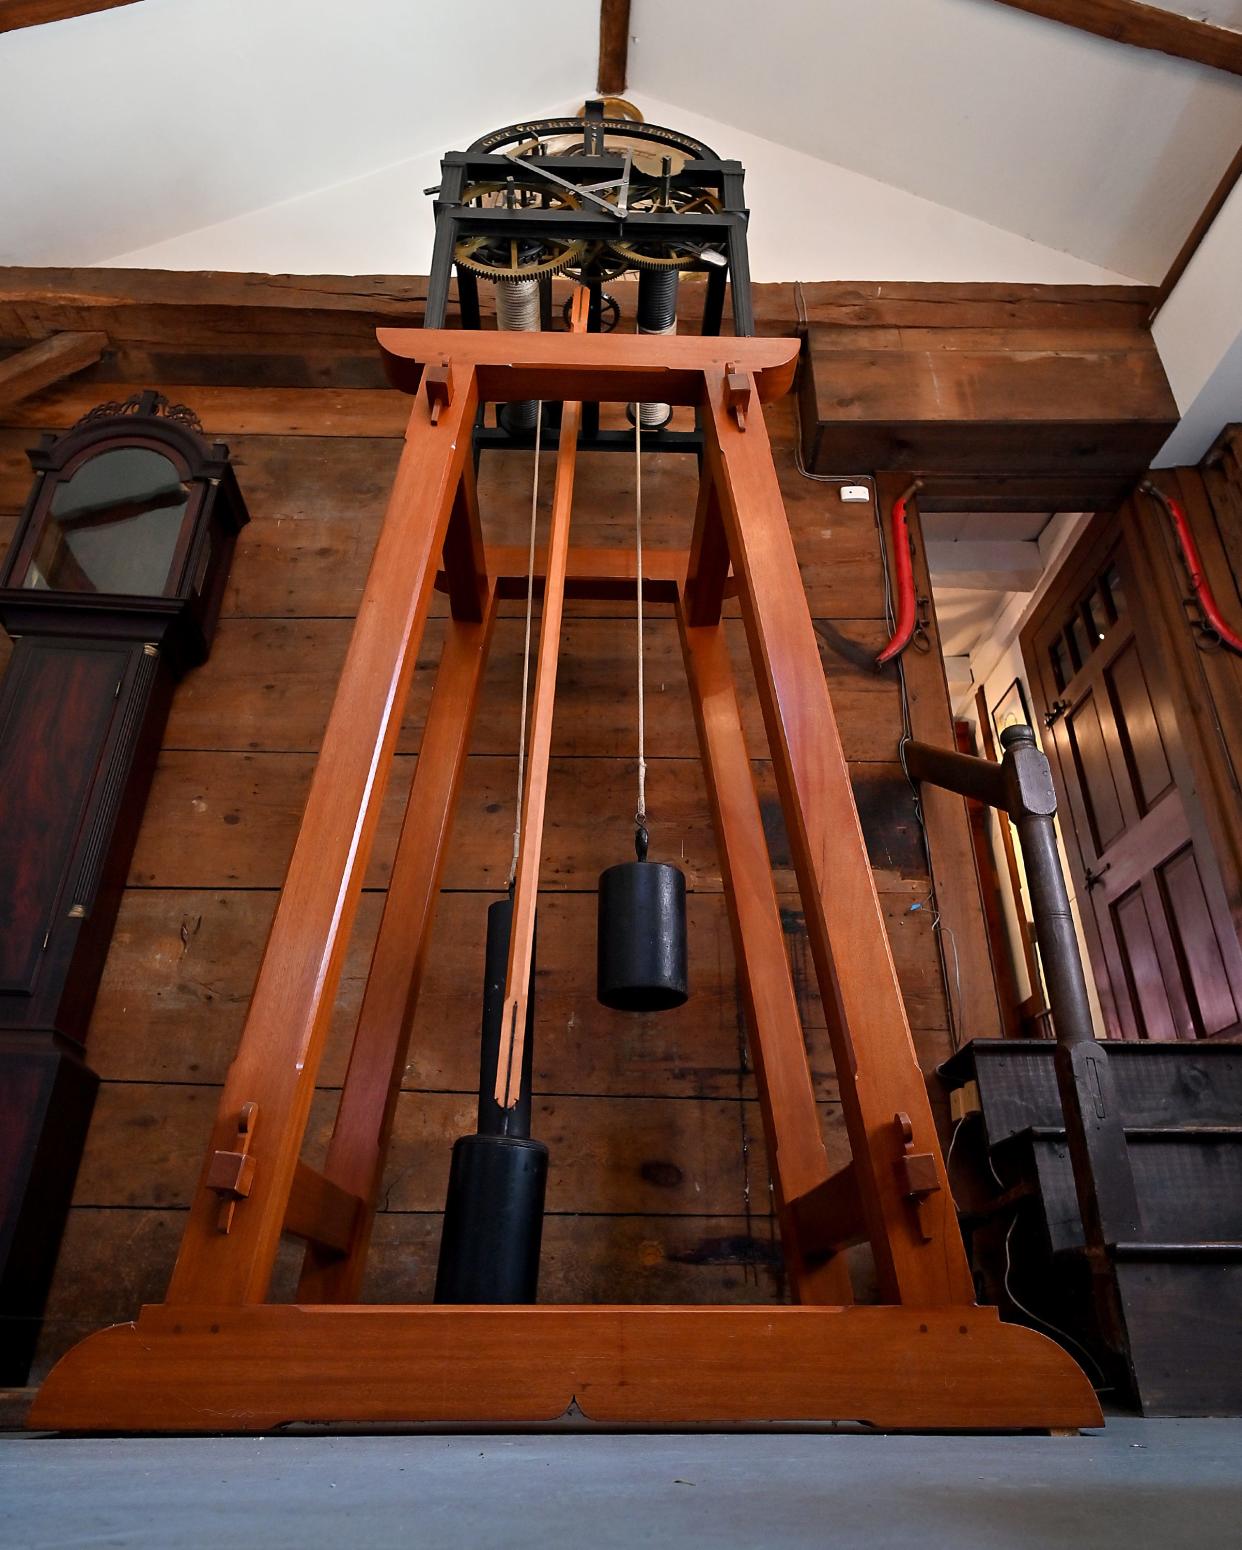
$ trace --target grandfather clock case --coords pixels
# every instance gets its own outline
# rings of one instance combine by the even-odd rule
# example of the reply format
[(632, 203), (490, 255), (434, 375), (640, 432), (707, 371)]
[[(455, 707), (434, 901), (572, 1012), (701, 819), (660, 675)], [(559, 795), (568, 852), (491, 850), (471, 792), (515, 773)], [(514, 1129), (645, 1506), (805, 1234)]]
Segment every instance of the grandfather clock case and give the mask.
[(182, 673), (207, 659), (238, 530), (248, 519), (225, 446), (206, 442), (194, 413), (151, 392), (95, 408), (62, 437), (46, 436), (31, 453), (33, 488), (0, 573), (0, 622), (14, 642), (0, 692), (0, 1072), (0, 1385), (22, 1384), (27, 1378), (98, 1083), (84, 1056), (87, 1030), (175, 686)]

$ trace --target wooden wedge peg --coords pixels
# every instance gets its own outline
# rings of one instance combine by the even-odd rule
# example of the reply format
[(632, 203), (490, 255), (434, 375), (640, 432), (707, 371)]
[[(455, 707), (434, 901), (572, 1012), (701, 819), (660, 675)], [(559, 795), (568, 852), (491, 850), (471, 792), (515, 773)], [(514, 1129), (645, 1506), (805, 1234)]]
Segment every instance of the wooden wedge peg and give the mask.
[(930, 1152), (915, 1152), (912, 1122), (906, 1113), (898, 1111), (893, 1120), (903, 1146), (903, 1153), (897, 1164), (902, 1194), (913, 1206), (917, 1225), (922, 1241), (929, 1242), (933, 1239), (924, 1218), (923, 1207), (926, 1198), (940, 1189), (935, 1156)]
[(215, 1150), (207, 1172), (206, 1185), (220, 1196), (217, 1220), (218, 1231), (226, 1234), (230, 1231), (236, 1204), (249, 1196), (254, 1181), (255, 1159), (250, 1151), (258, 1109), (257, 1103), (249, 1102), (242, 1106), (238, 1121), (236, 1149), (230, 1150)]
[(746, 431), (746, 415), (750, 408), (752, 384), (750, 374), (738, 370), (736, 363), (731, 362), (726, 365), (725, 390), (726, 409), (733, 414), (740, 430)]
[(438, 424), (440, 412), (452, 402), (452, 387), (451, 370), (447, 359), (427, 366), (424, 373), (424, 381), (430, 408), (430, 420), (433, 425)]

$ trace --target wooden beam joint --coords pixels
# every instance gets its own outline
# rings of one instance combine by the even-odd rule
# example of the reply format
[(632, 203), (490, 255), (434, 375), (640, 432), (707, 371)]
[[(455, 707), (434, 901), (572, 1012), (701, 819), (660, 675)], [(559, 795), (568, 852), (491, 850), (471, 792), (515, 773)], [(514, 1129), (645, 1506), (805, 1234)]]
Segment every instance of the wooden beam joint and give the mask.
[(343, 1256), (351, 1250), (363, 1202), (359, 1196), (335, 1183), (320, 1172), (299, 1160), (295, 1173), (284, 1220), (284, 1231), (339, 1256)]
[(826, 1259), (848, 1247), (867, 1240), (867, 1228), (854, 1165), (852, 1161), (811, 1189), (789, 1202), (788, 1207), (796, 1223), (803, 1252), (812, 1263)]

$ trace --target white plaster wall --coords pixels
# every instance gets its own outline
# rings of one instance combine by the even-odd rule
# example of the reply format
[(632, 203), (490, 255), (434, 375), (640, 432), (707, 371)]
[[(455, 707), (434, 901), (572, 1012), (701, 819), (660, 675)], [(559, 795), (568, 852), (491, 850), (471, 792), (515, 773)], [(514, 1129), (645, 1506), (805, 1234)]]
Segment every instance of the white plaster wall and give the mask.
[[(721, 155), (742, 161), (746, 169), (751, 269), (755, 281), (848, 280), (996, 281), (1064, 283), (1127, 283), (1124, 277), (859, 174), (638, 93), (633, 97), (648, 119), (700, 137)], [(105, 262), (118, 267), (197, 268), (306, 273), (425, 273), (430, 263), (433, 214), (422, 189), (437, 182), (440, 150), (459, 149), (490, 126), (475, 119), (435, 148), (361, 177), (148, 246), (110, 255)]]
[(1112, 41), (986, 0), (676, 0), (632, 0), (630, 88), (721, 119), (814, 157), (832, 161), (1007, 230), (1149, 283), (1159, 282), (1242, 139), (1242, 81), (1228, 73)]
[(1197, 463), (1226, 424), (1242, 420), (1242, 182), (1236, 185), (1153, 324), (1152, 331), (1182, 418), (1155, 461), (1158, 467)]
[[(468, 6), (405, 0), (147, 0), (133, 5), (0, 35), (0, 263), (71, 265), (95, 263), (371, 174), (535, 111), (558, 112), (581, 101), (582, 83), (593, 80), (598, 43), (598, 11), (578, 0), (539, 0), (533, 21), (506, 0), (472, 0)], [(332, 268), (304, 238), (305, 267), (314, 272)], [(421, 184), (402, 191), (406, 200), (419, 200)], [(297, 268), (276, 254), (270, 268)]]

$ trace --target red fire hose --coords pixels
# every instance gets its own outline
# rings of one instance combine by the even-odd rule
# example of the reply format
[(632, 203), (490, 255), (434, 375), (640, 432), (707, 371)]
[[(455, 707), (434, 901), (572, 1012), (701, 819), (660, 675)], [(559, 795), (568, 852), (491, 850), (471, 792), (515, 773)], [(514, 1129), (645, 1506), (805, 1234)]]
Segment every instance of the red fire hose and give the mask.
[(1139, 488), (1155, 499), (1164, 509), (1172, 522), (1194, 595), (1205, 621), (1204, 628), (1214, 634), (1225, 647), (1242, 656), (1242, 639), (1224, 620), (1204, 571), (1197, 545), (1182, 506), (1151, 481), (1144, 481)]
[(891, 537), (897, 594), (894, 629), (888, 643), (874, 660), (877, 669), (899, 656), (910, 643), (916, 624), (916, 604), (911, 549), (906, 511), (908, 499), (921, 487), (922, 480), (914, 480), (895, 500), (891, 513)]

